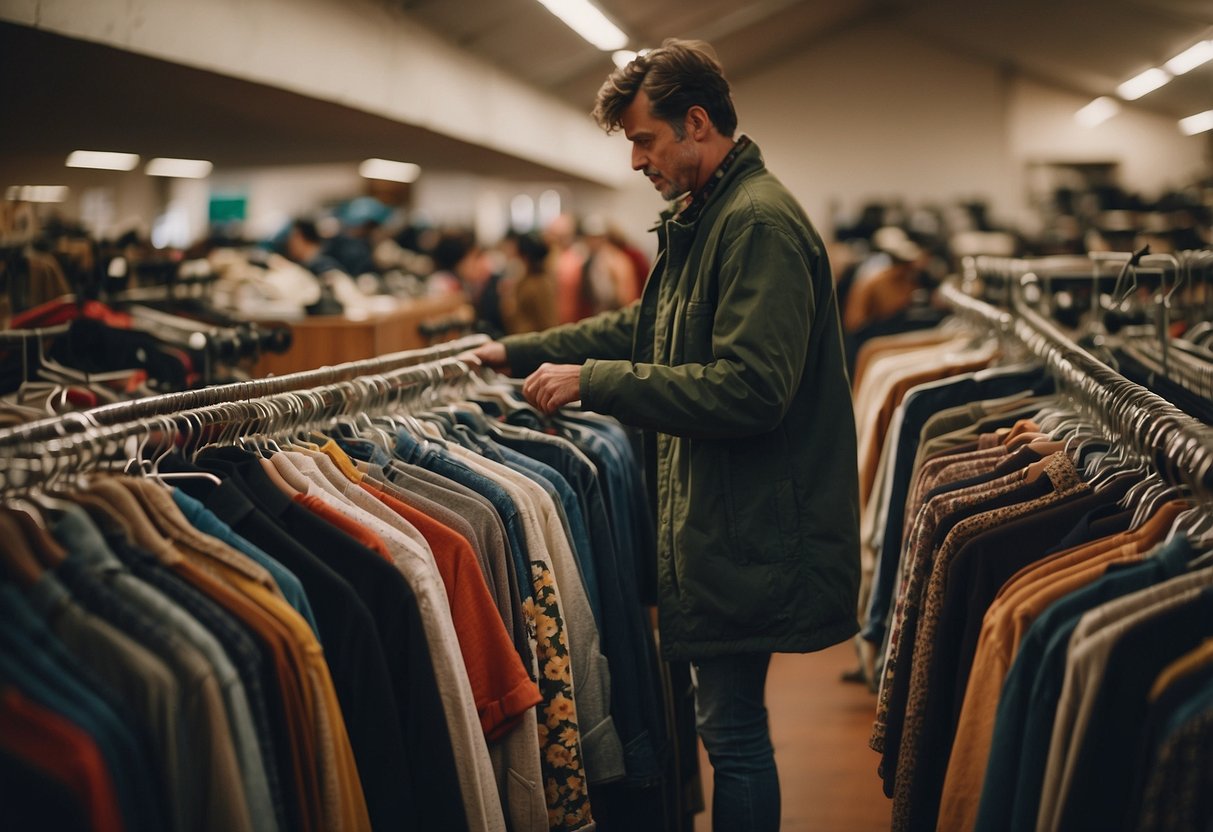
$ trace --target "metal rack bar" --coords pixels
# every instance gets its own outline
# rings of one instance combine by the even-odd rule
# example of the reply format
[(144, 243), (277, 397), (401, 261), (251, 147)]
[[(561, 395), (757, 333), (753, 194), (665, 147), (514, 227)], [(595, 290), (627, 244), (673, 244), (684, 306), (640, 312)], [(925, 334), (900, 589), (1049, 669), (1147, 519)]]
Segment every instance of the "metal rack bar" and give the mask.
[(412, 350), (275, 377), (174, 393), (106, 405), (78, 413), (46, 419), (0, 431), (0, 454), (7, 448), (56, 438), (91, 427), (120, 424), (224, 403), (243, 401), (352, 380), (360, 376), (382, 374), (401, 368), (451, 357), (488, 341), (487, 335), (473, 335), (450, 342), (416, 350)]
[(1018, 341), (1044, 362), (1066, 389), (1072, 391), (1087, 405), (1091, 415), (1102, 423), (1116, 439), (1151, 461), (1162, 476), (1174, 485), (1185, 485), (1207, 497), (1213, 496), (1213, 429), (1184, 413), (1169, 402), (1145, 388), (1130, 381), (1078, 345), (1014, 292), (1011, 299), (1013, 314), (966, 294), (951, 281), (941, 286), (941, 295), (959, 314)]

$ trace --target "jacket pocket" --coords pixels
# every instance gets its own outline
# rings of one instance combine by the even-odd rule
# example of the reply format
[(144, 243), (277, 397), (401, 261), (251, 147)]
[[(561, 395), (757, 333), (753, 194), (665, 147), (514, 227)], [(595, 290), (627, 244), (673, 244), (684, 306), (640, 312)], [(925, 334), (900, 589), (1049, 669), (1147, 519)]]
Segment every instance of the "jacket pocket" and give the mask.
[(511, 828), (527, 832), (539, 832), (548, 828), (547, 807), (542, 787), (514, 769), (509, 767), (507, 774), (506, 795)]
[(737, 440), (730, 452), (728, 501), (730, 537), (744, 563), (779, 563), (795, 557), (799, 548), (799, 510), (795, 484), (789, 466), (789, 450), (780, 429), (766, 435)]
[(686, 363), (706, 364), (714, 360), (712, 337), (715, 315), (715, 305), (705, 301), (689, 301), (684, 312), (684, 330), (676, 352), (680, 361)]

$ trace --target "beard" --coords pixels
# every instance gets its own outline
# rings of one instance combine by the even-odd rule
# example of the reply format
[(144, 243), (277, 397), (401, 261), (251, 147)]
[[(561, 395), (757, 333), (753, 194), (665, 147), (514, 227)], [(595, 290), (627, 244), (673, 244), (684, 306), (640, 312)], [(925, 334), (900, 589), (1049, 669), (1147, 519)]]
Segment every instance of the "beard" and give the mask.
[(654, 169), (646, 169), (642, 172), (649, 177), (658, 177), (659, 181), (654, 183), (663, 199), (671, 201), (685, 193), (694, 189), (698, 165), (698, 159), (692, 144), (684, 139), (676, 144), (678, 151), (664, 164), (665, 172)]

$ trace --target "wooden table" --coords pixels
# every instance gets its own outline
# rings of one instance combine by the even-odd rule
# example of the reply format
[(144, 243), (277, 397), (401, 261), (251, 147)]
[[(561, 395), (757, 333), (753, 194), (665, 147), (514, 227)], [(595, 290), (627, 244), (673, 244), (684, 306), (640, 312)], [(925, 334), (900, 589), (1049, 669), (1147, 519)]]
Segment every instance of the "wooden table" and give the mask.
[[(323, 366), (374, 357), (388, 353), (425, 347), (435, 343), (435, 339), (423, 333), (422, 325), (457, 320), (472, 324), (475, 312), (461, 295), (448, 295), (439, 297), (404, 300), (393, 311), (372, 313), (362, 318), (344, 316), (313, 316), (287, 321), (257, 321), (261, 323), (284, 323), (292, 328), (293, 339), (291, 348), (284, 354), (263, 354), (249, 371), (257, 378), (314, 369)], [(449, 340), (464, 333), (452, 327), (436, 340)]]

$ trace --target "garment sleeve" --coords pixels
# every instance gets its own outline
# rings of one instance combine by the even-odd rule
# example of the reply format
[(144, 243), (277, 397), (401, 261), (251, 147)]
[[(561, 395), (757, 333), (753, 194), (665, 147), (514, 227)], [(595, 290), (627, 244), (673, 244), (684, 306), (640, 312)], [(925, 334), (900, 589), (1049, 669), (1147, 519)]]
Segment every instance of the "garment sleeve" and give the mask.
[(518, 375), (528, 374), (545, 362), (579, 364), (588, 359), (603, 359), (624, 361), (631, 355), (633, 334), (639, 308), (639, 301), (621, 309), (605, 312), (579, 322), (555, 327), (544, 332), (509, 336), (501, 340), (507, 351), (507, 360), (511, 369)]
[[(775, 428), (786, 413), (804, 369), (815, 305), (812, 268), (802, 244), (785, 230), (765, 223), (755, 223), (742, 230), (727, 248), (720, 265), (718, 301), (711, 315), (710, 356), (707, 361), (670, 366), (602, 359), (586, 361), (581, 373), (582, 402), (587, 409), (610, 414), (631, 425), (669, 434), (705, 438), (723, 438), (762, 434)], [(697, 311), (693, 302), (685, 323), (690, 332)]]

